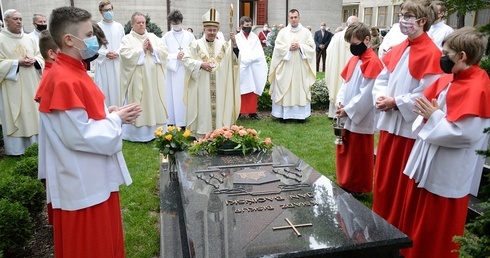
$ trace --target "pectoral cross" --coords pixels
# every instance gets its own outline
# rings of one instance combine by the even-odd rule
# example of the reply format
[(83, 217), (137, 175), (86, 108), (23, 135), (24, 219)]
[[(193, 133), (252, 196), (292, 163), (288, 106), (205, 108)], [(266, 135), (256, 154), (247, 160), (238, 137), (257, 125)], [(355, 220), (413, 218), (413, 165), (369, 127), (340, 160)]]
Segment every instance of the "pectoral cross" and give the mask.
[(183, 49), (180, 45), (178, 49), (180, 51), (182, 51)]

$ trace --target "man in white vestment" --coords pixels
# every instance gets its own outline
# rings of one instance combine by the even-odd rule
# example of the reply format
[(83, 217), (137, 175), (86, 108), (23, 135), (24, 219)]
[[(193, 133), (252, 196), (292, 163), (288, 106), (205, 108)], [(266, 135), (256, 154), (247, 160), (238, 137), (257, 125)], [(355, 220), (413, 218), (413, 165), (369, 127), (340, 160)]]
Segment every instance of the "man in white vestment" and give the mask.
[(5, 10), (4, 17), (5, 27), (0, 33), (0, 113), (4, 142), (4, 151), (6, 155), (22, 155), (31, 144), (37, 142), (39, 117), (37, 112), (38, 106), (34, 100), (35, 95), (40, 79), (38, 72), (44, 67), (44, 61), (40, 53), (38, 45), (34, 38), (25, 34), (22, 28), (22, 15), (17, 11), (13, 9)]
[(300, 18), (299, 10), (291, 9), (288, 14), (288, 19), (289, 23), (287, 27), (279, 31), (276, 40), (270, 67), (268, 79), (271, 85), (270, 91), (272, 98), (272, 116), (278, 118), (283, 122), (289, 119), (297, 120), (301, 123), (304, 123), (306, 118), (311, 115), (311, 93), (310, 88), (314, 83), (316, 79), (316, 66), (315, 62), (316, 54), (315, 50), (316, 46), (311, 31), (299, 24)]
[(33, 21), (34, 30), (30, 33), (28, 35), (32, 36), (36, 41), (38, 45), (41, 32), (47, 29), (47, 25), (46, 16), (42, 14), (34, 14), (32, 19)]
[(123, 125), (123, 139), (135, 142), (146, 142), (155, 138), (154, 133), (157, 127), (165, 125), (167, 120), (166, 93), (165, 84), (166, 62), (168, 51), (162, 40), (152, 33), (146, 32), (146, 16), (139, 12), (134, 12), (131, 18), (131, 22), (132, 28), (131, 32), (123, 37), (120, 48), (121, 68), (121, 103), (136, 103), (140, 105), (143, 111), (133, 124), (127, 124)]
[(182, 127), (186, 127), (185, 118), (185, 112), (186, 108), (184, 102), (184, 80), (185, 68), (182, 59), (185, 53), (189, 52), (188, 47), (195, 38), (193, 34), (182, 27), (183, 17), (182, 12), (175, 10), (168, 15), (167, 19), (172, 29), (166, 33), (162, 38), (163, 43), (167, 46), (169, 53), (167, 59), (166, 90), (166, 101), (168, 112), (168, 117), (167, 124)]
[(241, 31), (235, 37), (239, 52), (239, 61), (238, 65), (241, 100), (240, 116), (248, 114), (251, 119), (259, 119), (257, 112), (257, 107), (258, 97), (262, 95), (267, 79), (268, 68), (261, 42), (258, 36), (252, 32), (252, 19), (247, 16), (243, 16), (240, 20)]
[(98, 87), (101, 89), (105, 96), (105, 103), (108, 107), (113, 106), (121, 106), (120, 99), (120, 58), (118, 53), (122, 39), (125, 35), (123, 26), (119, 23), (113, 20), (114, 13), (112, 2), (105, 0), (100, 2), (99, 7), (99, 11), (103, 19), (97, 23), (103, 31), (108, 42), (108, 45), (102, 45), (98, 52), (98, 57), (96, 60), (94, 80)]
[[(325, 79), (328, 90), (329, 102), (328, 117), (332, 118), (336, 116), (336, 107), (338, 104), (336, 99), (340, 88), (343, 83), (343, 80), (340, 74), (347, 63), (353, 55), (351, 54), (350, 49), (350, 44), (344, 40), (346, 29), (345, 29), (334, 34), (327, 48), (326, 65)], [(353, 23), (358, 21), (358, 17), (354, 16), (350, 16), (346, 21), (345, 26), (347, 27)]]
[(236, 58), (238, 50), (236, 46), (234, 33), (230, 32), (230, 42), (215, 39), (219, 29), (219, 13), (212, 7), (203, 17), (203, 37), (192, 42), (189, 46), (189, 53), (184, 55), (183, 61), (186, 68), (184, 83), (184, 102), (186, 105), (186, 119), (187, 129), (191, 130), (195, 136), (201, 137), (217, 128), (233, 125), (238, 117), (240, 106), (240, 91), (233, 77), (233, 66), (236, 62)]
[(442, 43), (443, 41), (446, 37), (447, 36), (454, 31), (454, 29), (447, 25), (444, 20), (445, 16), (446, 8), (444, 2), (438, 1), (436, 1), (436, 5), (438, 10), (438, 14), (437, 18), (431, 26), (428, 32), (428, 35), (441, 50), (442, 52)]
[(402, 33), (400, 29), (399, 23), (393, 23), (392, 27), (384, 37), (378, 51), (378, 56), (380, 59), (384, 57), (392, 48), (393, 47), (401, 43), (408, 38), (407, 37), (407, 36)]

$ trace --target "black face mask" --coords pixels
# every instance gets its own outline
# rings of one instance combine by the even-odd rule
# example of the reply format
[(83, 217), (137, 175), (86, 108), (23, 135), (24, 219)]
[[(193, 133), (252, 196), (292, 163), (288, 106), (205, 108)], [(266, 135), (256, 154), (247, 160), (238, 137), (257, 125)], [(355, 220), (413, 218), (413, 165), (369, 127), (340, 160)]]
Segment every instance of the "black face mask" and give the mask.
[(43, 31), (47, 29), (47, 25), (46, 24), (42, 25), (40, 24), (36, 24), (36, 27), (38, 31)]
[(252, 27), (242, 27), (242, 32), (243, 30), (246, 34), (250, 34)]
[(359, 56), (367, 50), (367, 46), (362, 42), (361, 43), (357, 45), (353, 44), (350, 45), (350, 50), (353, 55), (358, 56)]
[(448, 74), (451, 74), (452, 72), (452, 68), (454, 67), (455, 63), (446, 55), (447, 56), (442, 56), (440, 60), (440, 66), (443, 71)]

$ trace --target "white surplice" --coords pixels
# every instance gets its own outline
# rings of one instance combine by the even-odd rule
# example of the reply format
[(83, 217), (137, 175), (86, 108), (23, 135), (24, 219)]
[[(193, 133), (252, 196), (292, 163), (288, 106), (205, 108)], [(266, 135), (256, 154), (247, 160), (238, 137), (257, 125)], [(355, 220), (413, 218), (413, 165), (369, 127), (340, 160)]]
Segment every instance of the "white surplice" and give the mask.
[(352, 56), (350, 49), (350, 44), (345, 41), (344, 37), (346, 28), (341, 31), (334, 34), (327, 48), (326, 53), (327, 53), (326, 60), (325, 79), (328, 90), (329, 99), (330, 105), (329, 103), (328, 116), (334, 118), (336, 109), (336, 104), (338, 103), (337, 96), (340, 88), (343, 82), (342, 78), (340, 75), (343, 69)]
[(130, 185), (132, 181), (125, 162), (122, 152), (121, 119), (115, 112), (109, 114), (106, 108), (107, 117), (100, 120), (89, 119), (86, 111), (80, 107), (76, 109), (46, 113), (40, 112), (40, 156), (39, 173), (47, 176), (47, 201), (52, 203), (53, 208), (60, 208), (64, 210), (78, 210), (96, 205), (108, 199), (111, 192), (118, 191), (120, 184)]
[(163, 43), (167, 46), (169, 53), (167, 57), (166, 93), (166, 97), (168, 114), (167, 124), (172, 124), (180, 127), (185, 126), (185, 112), (186, 108), (184, 102), (184, 83), (185, 67), (182, 61), (177, 58), (178, 53), (181, 51), (185, 54), (189, 53), (188, 47), (191, 42), (195, 40), (194, 34), (182, 29), (181, 31), (176, 31), (172, 30), (164, 34), (162, 38)]
[(423, 90), (429, 86), (433, 82), (441, 76), (441, 74), (425, 74), (421, 80), (414, 79), (408, 71), (409, 61), (410, 45), (404, 51), (398, 63), (392, 73), (389, 73), (386, 66), (376, 79), (373, 89), (373, 104), (379, 96), (390, 96), (394, 98), (399, 110), (391, 110), (379, 113), (379, 118), (377, 124), (377, 129), (387, 131), (392, 134), (398, 135), (407, 138), (415, 139), (415, 136), (411, 129), (413, 122), (418, 115), (413, 112), (415, 99), (423, 95)]
[(455, 30), (446, 24), (444, 20), (440, 22), (432, 25), (427, 33), (428, 33), (429, 36), (438, 47), (442, 50), (442, 43), (445, 38), (451, 33)]
[[(280, 31), (276, 39), (268, 79), (271, 84), (272, 104), (272, 116), (284, 119), (305, 119), (311, 115), (311, 93), (310, 89), (316, 79), (316, 72), (315, 56), (316, 58), (315, 44), (311, 32), (300, 24), (295, 29), (290, 25)], [(295, 51), (289, 51), (292, 42), (298, 42), (301, 47)]]
[(264, 89), (267, 78), (268, 68), (264, 53), (258, 36), (252, 32), (246, 38), (243, 31), (235, 36), (236, 42), (239, 49), (239, 68), (240, 92), (242, 95), (252, 92), (260, 96)]
[(29, 57), (34, 58), (41, 67), (44, 68), (44, 60), (40, 54), (39, 47), (34, 38), (26, 34), (22, 31), (18, 34), (11, 33), (6, 27), (0, 33), (0, 113), (5, 151), (5, 155), (21, 155), (32, 143), (37, 142), (38, 126), (39, 117), (37, 112), (38, 106), (34, 99), (40, 80), (39, 73), (34, 65), (29, 67), (20, 66), (18, 60), (22, 57)]
[(373, 79), (364, 77), (361, 68), (362, 61), (359, 59), (351, 78), (346, 82), (343, 83), (336, 98), (340, 102), (345, 105), (344, 110), (348, 116), (343, 127), (351, 132), (362, 134), (373, 134), (375, 129), (375, 111), (372, 99), (372, 90), (375, 80)]
[[(123, 124), (123, 139), (136, 142), (146, 142), (155, 138), (154, 133), (157, 127), (165, 125), (167, 120), (166, 93), (165, 87), (166, 63), (168, 52), (167, 48), (160, 39), (155, 34), (146, 32), (142, 36), (133, 30), (128, 34), (124, 36), (122, 41), (120, 50), (121, 66), (121, 103), (136, 103), (140, 105), (142, 109), (141, 115), (137, 118), (134, 124)], [(153, 53), (143, 50), (143, 42), (148, 37), (153, 47)]]
[(120, 99), (120, 58), (110, 59), (106, 57), (107, 53), (111, 51), (119, 52), (120, 44), (125, 34), (123, 26), (119, 23), (114, 21), (109, 23), (102, 20), (103, 21), (98, 22), (99, 27), (103, 30), (108, 42), (107, 46), (103, 46), (98, 50), (99, 55), (96, 61), (94, 80), (98, 87), (101, 89), (105, 96), (105, 102), (108, 107), (113, 105), (117, 106), (121, 106)]
[(424, 124), (421, 116), (413, 123), (414, 129), (418, 136), (406, 165), (404, 173), (417, 182), (417, 186), (440, 196), (451, 198), (461, 198), (470, 193), (477, 196), (484, 160), (484, 156), (476, 154), (476, 150), (487, 150), (489, 135), (482, 132), (484, 128), (490, 128), (490, 119), (473, 116), (469, 116), (451, 123), (446, 118), (447, 109), (446, 96), (450, 85), (440, 93), (438, 99), (439, 107)]

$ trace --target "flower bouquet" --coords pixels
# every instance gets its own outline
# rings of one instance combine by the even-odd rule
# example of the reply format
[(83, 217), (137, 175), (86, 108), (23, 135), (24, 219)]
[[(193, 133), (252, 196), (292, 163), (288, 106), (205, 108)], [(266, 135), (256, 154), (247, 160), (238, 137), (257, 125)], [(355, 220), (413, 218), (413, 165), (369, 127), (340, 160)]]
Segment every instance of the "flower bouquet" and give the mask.
[(166, 158), (169, 156), (173, 158), (175, 157), (175, 153), (179, 151), (183, 151), (187, 149), (191, 143), (196, 139), (191, 136), (191, 130), (182, 130), (180, 127), (170, 126), (167, 127), (167, 132), (163, 133), (163, 127), (161, 126), (155, 130), (154, 134), (156, 138), (155, 141), (156, 146), (161, 154)]
[(188, 150), (192, 154), (196, 154), (201, 155), (221, 153), (226, 154), (231, 154), (240, 153), (245, 154), (249, 152), (258, 152), (262, 151), (264, 152), (272, 149), (272, 142), (270, 138), (266, 138), (263, 140), (259, 138), (259, 134), (255, 129), (245, 128), (242, 126), (233, 125), (230, 127), (226, 126), (207, 133), (204, 138), (200, 138), (192, 143)]

